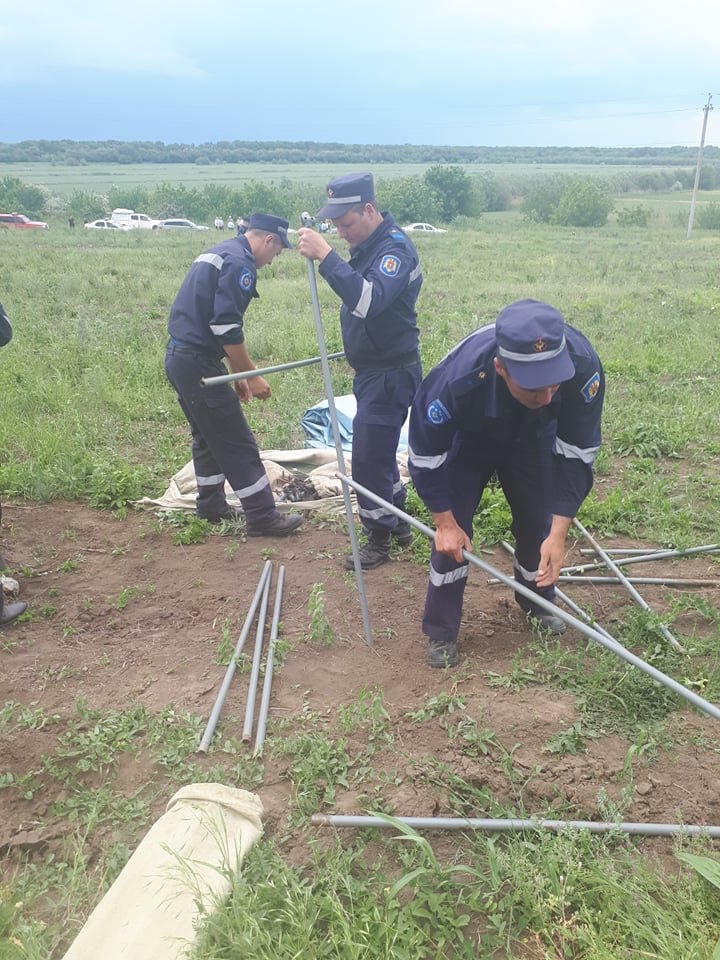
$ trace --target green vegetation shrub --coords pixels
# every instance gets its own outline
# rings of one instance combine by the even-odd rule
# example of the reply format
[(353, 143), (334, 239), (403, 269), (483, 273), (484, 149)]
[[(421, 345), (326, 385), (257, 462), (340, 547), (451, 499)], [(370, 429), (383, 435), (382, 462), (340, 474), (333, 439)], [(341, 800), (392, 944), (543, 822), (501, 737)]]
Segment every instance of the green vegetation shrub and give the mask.
[(565, 189), (556, 208), (551, 215), (550, 222), (564, 226), (586, 227), (601, 226), (607, 222), (607, 218), (613, 206), (613, 202), (604, 184), (588, 180), (573, 182)]
[(696, 224), (700, 229), (720, 230), (720, 203), (712, 202), (707, 205), (700, 208), (697, 213)]
[(638, 204), (634, 206), (620, 209), (617, 214), (617, 223), (623, 226), (633, 226), (646, 227), (649, 225), (651, 214), (650, 210)]

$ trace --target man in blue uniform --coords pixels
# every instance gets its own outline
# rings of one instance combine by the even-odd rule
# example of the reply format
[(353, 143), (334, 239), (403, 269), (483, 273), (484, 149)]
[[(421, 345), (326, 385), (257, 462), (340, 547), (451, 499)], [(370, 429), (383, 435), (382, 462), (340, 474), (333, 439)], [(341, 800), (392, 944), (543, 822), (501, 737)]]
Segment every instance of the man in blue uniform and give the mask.
[(213, 247), (198, 256), (185, 277), (171, 309), (168, 326), (170, 337), (164, 364), (168, 378), (177, 392), (179, 403), (191, 427), (193, 440), (192, 453), (198, 488), (196, 510), (198, 515), (213, 522), (234, 516), (223, 493), (226, 478), (242, 503), (248, 536), (287, 536), (303, 522), (299, 514), (282, 515), (277, 509), (253, 434), (238, 402), (270, 397), (270, 387), (260, 375), (225, 385), (202, 387), (201, 378), (227, 374), (223, 359), (234, 373), (255, 370), (244, 343), (243, 316), (252, 299), (259, 296), (256, 290), (256, 270), (271, 263), (290, 243), (287, 236), (288, 220), (258, 212), (251, 217), (246, 231)]
[[(472, 520), (487, 482), (496, 474), (510, 506), (516, 547), (515, 580), (551, 601), (564, 556), (566, 536), (579, 507), (593, 485), (592, 465), (600, 447), (605, 380), (600, 360), (585, 336), (568, 324), (554, 307), (536, 300), (522, 300), (505, 307), (494, 324), (482, 327), (465, 338), (432, 370), (420, 386), (411, 411), (409, 470), (418, 493), (432, 514), (436, 530), (431, 558), (430, 574), (422, 630), (429, 639), (427, 658), (432, 667), (454, 666), (458, 661), (457, 643), (468, 564), (463, 560), (462, 550), (472, 551)], [(564, 622), (516, 593), (516, 600), (532, 621), (555, 634), (564, 632)]]
[[(353, 388), (358, 407), (353, 423), (352, 478), (395, 506), (404, 508), (405, 490), (399, 475), (396, 458), (400, 432), (421, 377), (416, 306), (422, 280), (417, 250), (389, 213), (381, 213), (376, 205), (373, 178), (369, 172), (339, 177), (328, 184), (326, 203), (316, 215), (318, 220), (331, 219), (341, 237), (349, 243), (350, 261), (344, 261), (318, 232), (306, 227), (299, 230), (299, 250), (305, 256), (320, 262), (319, 272), (342, 301), (340, 317), (345, 355), (355, 372)], [(412, 542), (412, 532), (408, 524), (359, 494), (359, 514), (368, 538), (359, 551), (363, 569), (373, 569), (388, 560), (392, 536), (403, 546)], [(346, 569), (353, 569), (352, 557), (346, 558)]]
[[(5, 603), (2, 584), (0, 584), (0, 627), (4, 626), (10, 623), (23, 613), (27, 608), (27, 603), (21, 601)], [(5, 346), (12, 338), (13, 332), (10, 320), (1, 303), (0, 306), (0, 347)], [(5, 566), (5, 559), (0, 554), (0, 572)], [(2, 507), (0, 503), (0, 521), (2, 517)]]

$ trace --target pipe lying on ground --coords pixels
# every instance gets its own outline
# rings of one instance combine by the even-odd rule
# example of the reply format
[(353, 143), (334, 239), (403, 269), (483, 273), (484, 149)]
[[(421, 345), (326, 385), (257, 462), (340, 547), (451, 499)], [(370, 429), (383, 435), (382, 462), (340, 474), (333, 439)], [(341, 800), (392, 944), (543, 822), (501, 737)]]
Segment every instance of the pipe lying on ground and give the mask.
[[(462, 555), (467, 562), (498, 578), (515, 592), (530, 600), (537, 606), (558, 617), (590, 639), (594, 640), (701, 710), (716, 719), (720, 720), (720, 708), (704, 699), (697, 694), (636, 656), (616, 642), (610, 640), (600, 632), (588, 626), (554, 604), (499, 571), (475, 555), (463, 549)], [(348, 486), (384, 508), (389, 512), (403, 520), (430, 539), (434, 539), (434, 531), (425, 524), (388, 502), (342, 473), (338, 472), (334, 475)]]
[(270, 589), (271, 575), (266, 582), (262, 596), (256, 631), (256, 638), (252, 661), (245, 715), (242, 736), (242, 742), (248, 742), (251, 738), (256, 697), (263, 643), (267, 612)]
[[(621, 646), (621, 644), (598, 623), (576, 604), (556, 586), (555, 591), (556, 597), (560, 600), (584, 622), (596, 630), (612, 642)], [(515, 559), (515, 551), (511, 544), (506, 541), (501, 541), (502, 547)], [(488, 583), (501, 581), (488, 580)]]
[[(639, 550), (619, 550), (605, 549), (605, 553), (609, 555), (622, 554), (634, 554), (631, 556), (622, 556), (614, 561), (617, 566), (648, 562), (663, 559), (677, 558), (704, 553), (715, 553), (720, 552), (720, 545), (716, 544), (695, 547), (684, 550), (661, 550), (650, 552)], [(599, 561), (572, 566), (562, 568), (561, 573), (580, 573), (586, 570), (598, 569), (606, 564)], [(588, 548), (580, 550), (580, 553), (597, 555), (595, 549)]]
[(278, 579), (276, 587), (274, 607), (267, 653), (263, 688), (253, 755), (259, 757), (262, 753), (265, 737), (273, 677), (274, 655), (274, 647), (278, 632), (284, 582), (285, 566), (281, 565), (279, 569)]
[[(218, 385), (273, 373), (323, 362), (321, 356), (307, 359), (280, 364), (258, 369), (233, 373), (214, 377), (202, 378), (200, 382), (203, 387)], [(344, 358), (345, 354), (342, 352), (327, 355), (327, 360), (332, 360)]]
[[(711, 580), (679, 578), (628, 577), (627, 582), (634, 584), (643, 584), (685, 587), (720, 587), (720, 581)], [(604, 584), (618, 584), (622, 581), (615, 577), (588, 575), (576, 575), (564, 574), (559, 577), (560, 582)]]
[(395, 817), (388, 819), (376, 816), (313, 814), (311, 820), (312, 825), (343, 827), (396, 829), (398, 822), (417, 830), (476, 830), (490, 832), (540, 831), (559, 832), (563, 830), (580, 830), (598, 834), (616, 831), (632, 835), (653, 836), (697, 836), (720, 838), (720, 826), (711, 826), (659, 823), (583, 821), (531, 819), (494, 819), (439, 817)]
[[(651, 608), (635, 588), (624, 575), (618, 566), (608, 555), (577, 518), (573, 518), (573, 524), (581, 533), (609, 568), (626, 588), (635, 601), (643, 610), (652, 613)], [(664, 624), (658, 622), (657, 627), (662, 634), (675, 650), (685, 653), (684, 649)]]
[(214, 705), (204, 733), (196, 751), (206, 753), (213, 735), (231, 682), (235, 671), (238, 659), (241, 653), (254, 618), (257, 607), (266, 582), (270, 575), (271, 561), (267, 560), (265, 564), (232, 657), (228, 665), (224, 679)]

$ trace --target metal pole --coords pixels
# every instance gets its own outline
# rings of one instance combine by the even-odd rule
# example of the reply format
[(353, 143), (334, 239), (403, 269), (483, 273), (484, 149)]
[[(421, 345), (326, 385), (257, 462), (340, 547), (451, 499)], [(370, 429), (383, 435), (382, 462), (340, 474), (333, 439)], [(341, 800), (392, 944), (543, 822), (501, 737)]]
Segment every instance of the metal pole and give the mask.
[[(651, 608), (624, 575), (618, 566), (607, 554), (596, 540), (590, 534), (577, 518), (573, 518), (573, 524), (583, 535), (612, 572), (626, 588), (631, 596), (640, 607), (648, 612), (652, 612)], [(658, 628), (667, 641), (679, 652), (685, 652), (683, 648), (664, 624), (658, 622)]]
[(263, 642), (271, 580), (271, 575), (266, 580), (262, 596), (256, 631), (256, 638), (249, 683), (245, 716), (242, 737), (243, 742), (249, 742), (252, 733), (253, 719)]
[[(684, 587), (720, 587), (720, 581), (697, 579), (638, 577), (628, 577), (627, 582), (633, 584), (649, 584)], [(562, 574), (559, 579), (562, 582), (605, 584), (617, 584), (621, 582), (618, 578), (614, 577), (587, 575), (576, 575)]]
[(197, 748), (198, 752), (207, 752), (211, 740), (223, 706), (225, 698), (234, 674), (238, 659), (242, 651), (248, 634), (262, 593), (270, 573), (271, 563), (268, 559), (264, 566), (257, 587), (236, 645), (234, 653), (228, 665), (224, 679), (214, 705), (203, 736)]
[[(595, 621), (556, 586), (555, 593), (558, 598), (583, 621), (595, 629), (609, 640), (620, 645), (602, 626)], [(501, 541), (502, 547), (515, 559), (515, 554), (514, 548), (506, 541)]]
[[(290, 362), (253, 370), (232, 373), (225, 375), (215, 377), (201, 378), (201, 385), (205, 387), (227, 383), (286, 370), (310, 365), (321, 362), (320, 356), (303, 360)], [(327, 359), (332, 360), (344, 358), (344, 352), (340, 352), (328, 355)]]
[(699, 185), (707, 123), (710, 110), (712, 110), (712, 94), (709, 92), (707, 102), (703, 110), (703, 121), (698, 155), (695, 174), (688, 225), (687, 235), (687, 239), (690, 239), (694, 221), (697, 193)]
[(253, 756), (261, 756), (265, 738), (267, 721), (273, 677), (274, 651), (274, 645), (277, 638), (284, 583), (285, 568), (282, 564), (279, 569), (278, 579), (276, 587), (273, 615), (269, 640), (261, 702)]
[[(463, 550), (463, 557), (471, 564), (499, 579), (514, 591), (531, 600), (538, 606), (557, 616), (567, 624), (616, 654), (629, 663), (715, 719), (720, 720), (720, 708), (704, 699), (633, 654), (615, 641), (611, 641), (598, 631), (578, 620), (560, 608), (499, 571), (475, 555)], [(431, 539), (434, 538), (434, 531), (429, 527), (341, 473), (335, 474), (343, 483), (360, 492)]]
[[(614, 561), (618, 566), (625, 566), (631, 564), (647, 562), (656, 560), (683, 557), (703, 553), (715, 553), (720, 552), (720, 545), (716, 544), (695, 547), (684, 550), (660, 550), (649, 553), (640, 550), (635, 556), (624, 556)], [(561, 573), (578, 573), (603, 567), (605, 564), (599, 561), (562, 568)], [(611, 549), (604, 552), (609, 555), (613, 555), (618, 552)], [(596, 550), (581, 550), (581, 553), (590, 553), (595, 554)], [(624, 555), (631, 551), (618, 551)]]
[[(635, 556), (646, 556), (651, 560), (657, 553), (666, 553), (665, 548), (648, 549), (650, 548), (605, 548), (609, 555), (626, 557)], [(688, 548), (692, 552), (715, 552), (720, 551), (720, 544), (711, 545), (693, 548)], [(591, 548), (581, 548), (580, 553), (584, 555), (595, 555), (595, 551)], [(688, 551), (685, 550), (681, 551), (677, 551), (677, 555), (682, 556), (687, 555)]]
[[(316, 334), (321, 356), (321, 365), (339, 472), (344, 475), (345, 465), (338, 423), (323, 326), (321, 316), (314, 263), (312, 259), (307, 258), (307, 268)], [(364, 584), (364, 580), (349, 490), (343, 484), (343, 496), (353, 559), (366, 643), (369, 648), (373, 646), (372, 633)], [(311, 227), (314, 219), (307, 213), (302, 213), (301, 219), (304, 226)]]
[(696, 836), (720, 838), (720, 826), (712, 826), (660, 823), (585, 821), (532, 819), (500, 819), (433, 817), (392, 817), (313, 814), (311, 820), (312, 825), (343, 827), (375, 827), (387, 829), (396, 829), (399, 823), (417, 830), (477, 830), (490, 832), (537, 831), (543, 830), (558, 832), (565, 830), (585, 830), (592, 833), (599, 834), (616, 831), (632, 835), (653, 836)]

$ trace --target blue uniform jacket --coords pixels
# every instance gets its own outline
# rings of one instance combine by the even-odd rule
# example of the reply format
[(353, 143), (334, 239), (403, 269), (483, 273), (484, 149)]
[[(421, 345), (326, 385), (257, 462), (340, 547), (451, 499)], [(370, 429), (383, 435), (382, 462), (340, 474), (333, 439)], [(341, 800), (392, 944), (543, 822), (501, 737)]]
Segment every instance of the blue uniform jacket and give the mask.
[(551, 436), (552, 444), (552, 477), (550, 510), (552, 514), (573, 517), (593, 485), (592, 466), (601, 444), (601, 418), (605, 387), (604, 374), (599, 358), (585, 336), (569, 325), (565, 326), (567, 345), (576, 370), (575, 377), (561, 384), (550, 405), (536, 410), (527, 409), (515, 399), (495, 371), (493, 361), (496, 354), (495, 325), (491, 324), (472, 333), (453, 349), (424, 379), (412, 404), (409, 431), (409, 470), (418, 494), (432, 513), (451, 510), (448, 466), (463, 441), (470, 441), (482, 459), (493, 460), (512, 456), (512, 444)]
[(171, 308), (168, 324), (169, 335), (175, 340), (198, 347), (219, 358), (224, 355), (224, 344), (240, 344), (244, 342), (243, 321), (245, 311), (253, 298), (259, 296), (256, 290), (256, 268), (255, 259), (247, 240), (242, 234), (214, 246), (197, 257), (187, 274)]
[(350, 259), (347, 263), (334, 250), (320, 263), (319, 272), (343, 302), (340, 315), (344, 349), (349, 363), (357, 372), (391, 368), (398, 362), (409, 362), (413, 353), (417, 351), (419, 335), (417, 324), (416, 302), (422, 281), (418, 254), (410, 239), (404, 234), (390, 214), (383, 213), (383, 222), (364, 242), (350, 249)]

